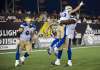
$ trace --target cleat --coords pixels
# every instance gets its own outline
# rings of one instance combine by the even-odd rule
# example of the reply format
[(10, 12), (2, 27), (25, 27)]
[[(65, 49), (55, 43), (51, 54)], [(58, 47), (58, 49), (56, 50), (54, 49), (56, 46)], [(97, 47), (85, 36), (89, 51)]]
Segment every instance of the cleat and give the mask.
[(15, 67), (17, 67), (21, 64), (19, 64), (19, 60), (16, 60), (15, 65)]
[(54, 61), (56, 62), (51, 62), (52, 66), (53, 65), (59, 66), (60, 65), (60, 61)]
[(60, 65), (60, 61), (55, 61), (55, 65), (59, 66)]
[(72, 66), (72, 61), (70, 60), (68, 60), (68, 64), (67, 62), (68, 66)]

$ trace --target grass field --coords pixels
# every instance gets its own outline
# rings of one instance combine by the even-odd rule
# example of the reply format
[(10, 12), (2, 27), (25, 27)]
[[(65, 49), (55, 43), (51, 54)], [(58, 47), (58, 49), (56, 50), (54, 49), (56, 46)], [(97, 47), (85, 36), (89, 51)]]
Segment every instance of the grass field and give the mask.
[(4, 54), (0, 54), (0, 70), (100, 70), (100, 47), (92, 47), (88, 48), (81, 48), (73, 49), (73, 58), (72, 63), (73, 61), (73, 65), (74, 66), (70, 67), (65, 66), (67, 62), (67, 54), (65, 50), (64, 50), (61, 62), (61, 65), (59, 66), (54, 66), (50, 64), (50, 61), (54, 58), (50, 59), (49, 58), (47, 52), (48, 51), (44, 51), (32, 52), (32, 53), (28, 60), (26, 60), (25, 64), (15, 68), (14, 66), (15, 58), (15, 53)]

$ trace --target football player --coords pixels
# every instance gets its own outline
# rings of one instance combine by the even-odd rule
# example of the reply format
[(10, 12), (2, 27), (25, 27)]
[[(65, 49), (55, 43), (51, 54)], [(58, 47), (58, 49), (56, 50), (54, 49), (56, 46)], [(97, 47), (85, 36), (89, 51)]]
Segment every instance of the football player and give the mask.
[[(16, 52), (16, 56), (15, 67), (19, 65), (21, 62), (21, 64), (24, 63), (25, 60), (29, 55), (32, 50), (32, 39), (33, 33), (36, 28), (34, 24), (31, 23), (31, 18), (27, 17), (26, 17), (24, 21), (26, 22), (21, 23), (18, 31), (19, 36), (19, 40), (18, 47)], [(24, 55), (22, 57), (20, 56), (23, 50), (24, 51), (25, 51)]]
[[(57, 55), (59, 54), (58, 53), (61, 55), (62, 53), (62, 49), (64, 48), (58, 46), (62, 46), (61, 42), (62, 43), (64, 43), (65, 39), (64, 38), (64, 29), (65, 25), (61, 24), (59, 25), (57, 21), (55, 22), (50, 23), (50, 25), (49, 26), (52, 31), (51, 37), (55, 38), (54, 39), (50, 46), (48, 50), (48, 53), (50, 56), (53, 51), (55, 55), (55, 56), (60, 59), (62, 57)], [(54, 51), (55, 47), (59, 47), (59, 50), (56, 51), (55, 49)], [(49, 29), (48, 27), (47, 31), (48, 33), (48, 29)], [(57, 64), (55, 65), (59, 65), (61, 64)], [(53, 62), (52, 64), (54, 64)], [(59, 42), (60, 42), (60, 43), (59, 44)]]
[(56, 47), (54, 47), (54, 50), (58, 52), (57, 54), (57, 58), (55, 62), (53, 63), (56, 65), (60, 65), (60, 61), (62, 53), (63, 52), (59, 51), (59, 47), (64, 43), (64, 39), (66, 39), (68, 44), (67, 47), (68, 45), (68, 52), (67, 50), (68, 56), (68, 64), (67, 62), (68, 66), (72, 66), (72, 53), (71, 49), (72, 45), (72, 40), (74, 36), (74, 34), (76, 23), (75, 25), (76, 21), (74, 18), (71, 18), (71, 14), (74, 13), (80, 9), (83, 4), (83, 2), (82, 2), (74, 9), (73, 10), (71, 6), (66, 6), (64, 11), (60, 13), (60, 20), (58, 22), (65, 25), (64, 31), (65, 29), (64, 34), (64, 36), (58, 43)]

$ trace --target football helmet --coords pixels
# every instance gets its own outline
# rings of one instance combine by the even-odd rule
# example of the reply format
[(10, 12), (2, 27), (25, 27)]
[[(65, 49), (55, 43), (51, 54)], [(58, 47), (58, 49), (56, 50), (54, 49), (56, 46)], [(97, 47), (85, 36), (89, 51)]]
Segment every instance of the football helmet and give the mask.
[(70, 6), (65, 6), (65, 10), (68, 10), (69, 12), (72, 11), (72, 7)]

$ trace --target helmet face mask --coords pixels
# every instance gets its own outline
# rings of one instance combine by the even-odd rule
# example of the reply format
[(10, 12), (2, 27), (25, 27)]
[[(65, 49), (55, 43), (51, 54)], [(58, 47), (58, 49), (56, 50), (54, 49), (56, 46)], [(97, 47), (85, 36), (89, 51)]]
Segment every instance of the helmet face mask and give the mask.
[(72, 7), (70, 6), (65, 6), (65, 10), (69, 11), (68, 12), (72, 11)]

